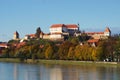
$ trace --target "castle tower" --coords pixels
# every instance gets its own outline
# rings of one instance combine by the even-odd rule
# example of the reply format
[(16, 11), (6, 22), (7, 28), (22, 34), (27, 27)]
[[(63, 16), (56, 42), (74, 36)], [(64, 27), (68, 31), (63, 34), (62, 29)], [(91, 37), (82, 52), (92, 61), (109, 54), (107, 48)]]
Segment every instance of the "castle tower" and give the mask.
[(111, 31), (108, 26), (107, 28), (106, 26), (105, 32), (104, 30), (104, 35), (108, 37), (111, 36)]
[(18, 40), (19, 38), (19, 33), (16, 31), (13, 36), (14, 41), (15, 40)]

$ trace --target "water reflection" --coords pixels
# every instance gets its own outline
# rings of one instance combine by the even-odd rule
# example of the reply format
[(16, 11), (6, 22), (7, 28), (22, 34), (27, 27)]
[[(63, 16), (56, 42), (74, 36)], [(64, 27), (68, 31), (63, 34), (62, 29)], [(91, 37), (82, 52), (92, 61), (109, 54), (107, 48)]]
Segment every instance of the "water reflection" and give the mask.
[(50, 80), (63, 80), (62, 70), (59, 68), (54, 68), (50, 70)]
[(120, 67), (116, 66), (103, 66), (87, 65), (74, 66), (72, 65), (50, 65), (42, 64), (38, 65), (26, 64), (7, 63), (0, 63), (0, 71), (1, 75), (0, 76), (0, 80), (119, 80), (120, 78)]

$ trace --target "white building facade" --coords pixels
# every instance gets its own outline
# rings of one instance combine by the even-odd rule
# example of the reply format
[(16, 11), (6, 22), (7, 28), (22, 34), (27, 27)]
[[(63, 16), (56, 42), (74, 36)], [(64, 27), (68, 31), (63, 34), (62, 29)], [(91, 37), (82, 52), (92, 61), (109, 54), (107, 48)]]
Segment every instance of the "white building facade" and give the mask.
[(78, 25), (74, 24), (67, 24), (69, 25), (61, 24), (53, 24), (50, 28), (50, 39), (63, 39), (65, 36), (74, 35), (75, 32), (78, 31), (79, 31), (79, 29)]

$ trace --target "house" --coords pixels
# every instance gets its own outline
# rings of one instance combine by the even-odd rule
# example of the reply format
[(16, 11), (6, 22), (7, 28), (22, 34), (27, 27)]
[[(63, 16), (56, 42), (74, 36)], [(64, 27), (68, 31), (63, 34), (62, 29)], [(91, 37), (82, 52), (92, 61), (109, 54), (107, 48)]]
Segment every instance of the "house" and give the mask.
[(53, 24), (50, 28), (50, 39), (63, 39), (64, 38), (63, 34), (68, 32), (66, 26), (63, 24)]
[(78, 25), (74, 24), (66, 24), (68, 25), (62, 24), (53, 24), (50, 28), (50, 39), (58, 39), (56, 40), (60, 39), (64, 39), (69, 36), (73, 36), (76, 31), (79, 31), (79, 29)]
[(70, 35), (74, 35), (74, 33), (79, 31), (79, 29), (78, 25), (74, 24), (67, 24), (66, 26), (68, 31)]
[(1, 55), (3, 50), (7, 48), (8, 48), (8, 44), (6, 43), (0, 43), (0, 55)]
[(107, 26), (104, 32), (85, 32), (87, 35), (94, 39), (107, 39), (110, 35), (111, 37), (111, 32), (109, 28)]
[(87, 41), (89, 45), (90, 45), (94, 47), (96, 47), (98, 45), (99, 39), (91, 39)]
[[(36, 38), (36, 35), (34, 34), (27, 34), (26, 36), (25, 34), (24, 40), (26, 40)], [(50, 33), (46, 34), (42, 32), (40, 34), (40, 38), (45, 39), (50, 39)]]

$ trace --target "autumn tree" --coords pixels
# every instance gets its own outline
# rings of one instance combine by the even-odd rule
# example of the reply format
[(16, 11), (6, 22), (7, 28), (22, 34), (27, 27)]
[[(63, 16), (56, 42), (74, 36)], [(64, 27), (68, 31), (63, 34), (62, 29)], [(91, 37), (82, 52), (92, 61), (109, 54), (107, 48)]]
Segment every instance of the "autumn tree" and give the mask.
[(96, 61), (98, 56), (96, 52), (96, 51), (95, 47), (92, 51), (92, 60), (95, 61)]
[(0, 56), (8, 58), (10, 57), (10, 52), (9, 54), (10, 50), (11, 49), (7, 48), (3, 50), (2, 51), (2, 55)]
[(73, 58), (74, 60), (74, 50), (75, 48), (74, 47), (70, 47), (68, 52), (68, 56), (67, 54), (68, 59), (72, 60)]
[(45, 58), (48, 59), (52, 59), (52, 58), (54, 51), (51, 45), (49, 45), (45, 52)]
[(60, 46), (58, 51), (59, 59), (67, 59), (67, 57), (69, 49), (73, 44), (69, 41), (64, 41), (66, 42), (63, 42)]
[(71, 42), (75, 45), (79, 44), (79, 38), (77, 37), (73, 37), (71, 40)]
[(81, 56), (82, 49), (80, 45), (77, 45), (75, 48), (75, 55), (74, 59), (77, 60), (82, 60), (82, 54)]

